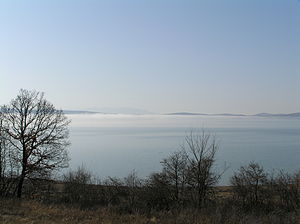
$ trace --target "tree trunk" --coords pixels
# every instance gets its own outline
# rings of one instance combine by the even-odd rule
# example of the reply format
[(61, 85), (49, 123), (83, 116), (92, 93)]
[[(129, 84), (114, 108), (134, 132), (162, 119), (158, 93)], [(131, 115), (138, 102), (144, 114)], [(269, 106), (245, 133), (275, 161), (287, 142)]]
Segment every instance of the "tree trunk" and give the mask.
[(17, 188), (17, 198), (21, 198), (22, 194), (23, 183), (25, 178), (25, 169), (23, 168), (20, 178)]
[(178, 180), (178, 176), (176, 172), (175, 183), (175, 194), (176, 202), (178, 202), (179, 198), (179, 191)]

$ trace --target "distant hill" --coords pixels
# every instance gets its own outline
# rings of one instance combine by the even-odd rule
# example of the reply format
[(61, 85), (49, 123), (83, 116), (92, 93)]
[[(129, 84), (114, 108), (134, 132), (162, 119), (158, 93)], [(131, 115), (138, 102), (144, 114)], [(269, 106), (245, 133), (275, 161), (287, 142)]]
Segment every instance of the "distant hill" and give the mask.
[(104, 114), (100, 112), (87, 111), (75, 110), (64, 110), (62, 111), (66, 114)]
[(219, 114), (212, 114), (198, 113), (182, 112), (178, 112), (174, 113), (169, 113), (165, 115), (195, 115), (210, 116), (247, 116), (243, 114), (231, 114), (227, 113)]
[[(79, 110), (78, 110), (63, 110), (64, 114), (104, 114), (100, 112), (87, 111)], [(0, 110), (0, 112), (4, 113), (8, 113), (5, 111), (4, 111), (1, 107)], [(31, 111), (34, 112), (36, 111)]]
[(233, 114), (227, 113), (224, 113), (220, 114), (210, 114), (213, 116), (246, 116), (248, 115), (242, 114)]
[(278, 114), (264, 113), (260, 113), (252, 115), (238, 114), (223, 113), (221, 114), (211, 114), (199, 113), (181, 112), (178, 112), (174, 113), (168, 113), (164, 115), (189, 115), (193, 116), (194, 115), (211, 116), (250, 116), (267, 117), (300, 117), (300, 112), (296, 113), (282, 114)]
[(200, 113), (196, 113), (182, 112), (178, 112), (174, 113), (169, 113), (164, 115), (207, 115), (209, 114)]
[[(172, 113), (167, 113), (162, 115), (168, 115), (197, 116), (233, 116), (247, 116), (268, 117), (285, 117), (300, 118), (300, 112), (292, 113), (282, 113), (278, 114), (266, 113), (261, 113), (250, 115), (225, 113), (215, 114), (197, 113), (189, 112), (176, 112)], [(119, 111), (118, 109), (112, 110), (105, 109), (104, 111), (92, 111), (86, 110), (88, 111), (82, 110), (64, 110), (62, 111), (66, 114), (131, 114), (135, 115), (150, 114), (155, 114), (150, 112), (142, 110), (129, 108), (119, 108)], [(2, 109), (4, 108), (0, 108), (0, 112), (5, 113), (7, 113)]]
[(154, 114), (154, 113), (144, 110), (140, 109), (130, 108), (93, 108), (95, 109), (79, 110), (64, 110), (64, 113), (67, 114), (120, 114), (137, 115), (150, 114)]
[(127, 114), (138, 115), (149, 114), (153, 114), (155, 113), (145, 110), (136, 108), (126, 107), (101, 107), (97, 108), (91, 108), (86, 110), (96, 111), (101, 113), (110, 114)]
[(282, 114), (277, 114), (265, 113), (261, 113), (253, 115), (252, 116), (268, 117), (300, 117), (300, 112), (296, 113)]

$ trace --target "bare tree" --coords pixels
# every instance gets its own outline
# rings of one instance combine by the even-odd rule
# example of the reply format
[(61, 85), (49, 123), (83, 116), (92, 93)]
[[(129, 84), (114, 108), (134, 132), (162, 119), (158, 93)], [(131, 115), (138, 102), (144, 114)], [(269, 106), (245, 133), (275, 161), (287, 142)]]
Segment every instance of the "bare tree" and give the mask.
[(183, 151), (177, 151), (173, 153), (168, 157), (169, 158), (164, 159), (161, 163), (163, 167), (163, 172), (168, 180), (168, 181), (174, 188), (174, 198), (176, 202), (178, 202), (182, 199), (186, 185), (187, 173), (187, 156), (185, 152)]
[(2, 114), (0, 110), (0, 194), (1, 196), (4, 192), (5, 180), (5, 176), (6, 162), (7, 154), (5, 146), (5, 141), (3, 133), (1, 130), (2, 130)]
[(61, 110), (56, 110), (54, 106), (44, 98), (44, 94), (34, 91), (30, 91), (21, 89), (18, 96), (10, 102), (10, 104), (2, 107), (3, 124), (1, 132), (4, 132), (6, 142), (14, 151), (14, 159), (16, 163), (20, 165), (21, 169), (17, 189), (17, 197), (21, 197), (24, 178), (32, 176), (38, 176), (47, 174), (56, 169), (68, 166), (68, 158), (66, 148), (69, 144), (68, 139), (68, 125), (70, 121), (68, 120)]
[(16, 182), (15, 177), (19, 170), (19, 166), (17, 165), (13, 159), (13, 152), (11, 148), (7, 143), (6, 136), (7, 136), (3, 130), (3, 115), (1, 109), (0, 112), (0, 196), (6, 196), (10, 194), (13, 194)]
[(3, 124), (2, 117), (2, 113), (0, 110), (0, 185), (2, 185), (3, 177), (4, 179), (5, 162), (5, 158), (6, 154), (5, 150), (5, 146), (4, 139), (5, 141), (2, 131), (2, 122)]
[(185, 140), (185, 144), (182, 149), (186, 152), (188, 161), (188, 184), (194, 189), (195, 193), (195, 197), (196, 203), (198, 208), (201, 208), (207, 200), (209, 195), (212, 191), (212, 187), (217, 183), (221, 175), (214, 171), (214, 165), (216, 152), (218, 147), (215, 136), (213, 136), (203, 130), (201, 133), (196, 133), (192, 131), (186, 136)]

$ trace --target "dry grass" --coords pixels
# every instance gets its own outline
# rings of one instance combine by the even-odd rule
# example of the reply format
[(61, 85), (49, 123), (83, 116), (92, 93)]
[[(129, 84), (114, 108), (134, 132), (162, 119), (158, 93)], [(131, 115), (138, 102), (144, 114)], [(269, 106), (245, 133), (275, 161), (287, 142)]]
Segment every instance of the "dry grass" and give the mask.
[[(160, 217), (154, 216), (147, 217), (146, 215), (141, 215), (119, 214), (108, 208), (100, 208), (96, 210), (83, 210), (62, 206), (45, 205), (36, 201), (28, 201), (1, 200), (0, 211), (0, 224), (24, 224), (28, 223), (33, 224), (55, 224), (59, 223), (72, 224), (76, 223), (85, 224), (123, 224), (141, 224), (176, 223), (180, 224), (187, 223), (185, 215), (176, 217), (171, 214), (160, 214)], [(200, 222), (191, 222), (194, 223), (207, 223), (202, 221)], [(193, 217), (189, 217), (190, 221)]]
[(207, 214), (189, 210), (186, 210), (180, 213), (170, 213), (166, 212), (162, 213), (156, 213), (150, 216), (139, 214), (134, 215), (126, 214), (120, 214), (109, 208), (99, 208), (95, 210), (82, 210), (75, 208), (57, 205), (47, 205), (36, 201), (28, 200), (19, 201), (15, 200), (0, 200), (0, 223), (3, 224), (55, 224), (59, 223), (72, 224), (76, 223), (83, 224), (163, 224), (209, 224), (226, 223), (235, 224), (242, 223), (247, 224), (262, 223), (275, 224), (283, 223), (296, 224), (300, 223), (299, 216), (294, 214), (289, 216), (281, 217), (274, 215), (259, 217), (248, 215), (241, 216), (238, 212), (223, 215), (220, 211), (213, 214)]

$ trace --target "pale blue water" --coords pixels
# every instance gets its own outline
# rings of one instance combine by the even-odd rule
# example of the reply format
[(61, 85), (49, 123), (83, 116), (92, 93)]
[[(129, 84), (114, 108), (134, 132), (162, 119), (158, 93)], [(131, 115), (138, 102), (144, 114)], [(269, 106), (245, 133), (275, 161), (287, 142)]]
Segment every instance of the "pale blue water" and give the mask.
[(235, 170), (251, 161), (256, 161), (262, 164), (267, 170), (278, 169), (283, 169), (290, 172), (300, 170), (300, 118), (271, 118), (249, 117), (216, 117), (194, 116), (135, 115), (71, 115), (72, 123), (70, 130), (70, 139), (72, 144), (69, 149), (71, 160), (70, 164), (71, 168), (83, 164), (95, 174), (100, 177), (112, 176), (125, 177), (134, 169), (138, 172), (139, 176), (143, 177), (161, 169), (160, 161), (174, 151), (179, 149), (184, 142), (185, 135), (192, 129), (199, 130), (203, 128), (210, 133), (215, 134), (219, 142), (219, 149), (217, 155), (216, 169), (222, 170), (225, 164), (230, 167), (224, 174), (220, 184), (229, 184), (229, 178)]

